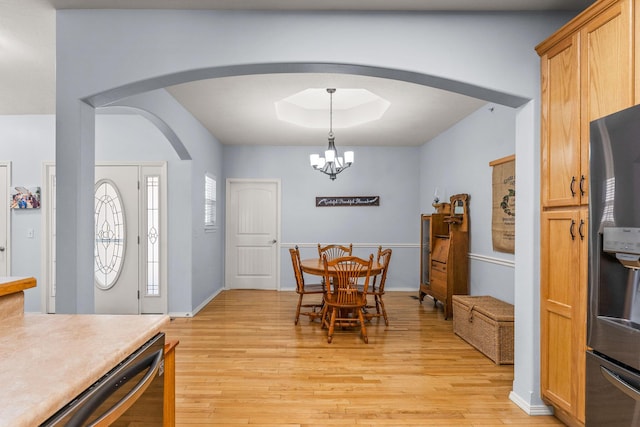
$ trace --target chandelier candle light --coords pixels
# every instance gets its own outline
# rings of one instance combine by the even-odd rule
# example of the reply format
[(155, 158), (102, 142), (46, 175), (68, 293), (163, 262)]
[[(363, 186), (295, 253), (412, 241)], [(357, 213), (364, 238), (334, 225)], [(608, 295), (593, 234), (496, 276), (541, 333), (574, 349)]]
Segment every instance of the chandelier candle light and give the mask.
[(328, 148), (325, 152), (323, 158), (318, 154), (310, 154), (310, 163), (313, 168), (329, 176), (331, 180), (336, 180), (336, 175), (352, 165), (354, 158), (354, 151), (346, 151), (344, 154), (344, 158), (338, 155), (338, 153), (335, 147), (335, 138), (332, 129), (332, 115), (333, 95), (337, 90), (334, 88), (328, 88), (327, 91), (330, 96), (330, 127), (328, 137)]

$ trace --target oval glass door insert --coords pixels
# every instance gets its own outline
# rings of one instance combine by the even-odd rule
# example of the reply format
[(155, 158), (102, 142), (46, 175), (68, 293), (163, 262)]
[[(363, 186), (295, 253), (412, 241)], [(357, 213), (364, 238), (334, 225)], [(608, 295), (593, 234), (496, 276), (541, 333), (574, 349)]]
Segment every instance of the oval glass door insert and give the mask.
[(101, 180), (96, 184), (95, 197), (95, 242), (94, 253), (95, 281), (98, 288), (105, 290), (112, 288), (116, 283), (120, 274), (124, 260), (125, 244), (125, 216), (121, 197), (114, 183), (109, 180)]

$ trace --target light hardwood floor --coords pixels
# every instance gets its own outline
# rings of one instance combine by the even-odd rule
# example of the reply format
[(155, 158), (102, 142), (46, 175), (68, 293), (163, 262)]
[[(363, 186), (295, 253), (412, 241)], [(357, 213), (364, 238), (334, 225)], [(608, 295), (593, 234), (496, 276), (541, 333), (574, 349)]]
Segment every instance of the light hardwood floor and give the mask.
[(443, 319), (442, 308), (435, 309), (432, 300), (426, 298), (422, 306), (417, 299), (417, 292), (388, 292), (385, 299), (391, 326), (385, 327), (383, 319), (368, 322), (369, 344), (365, 344), (356, 330), (337, 330), (331, 344), (326, 343), (326, 330), (304, 316), (297, 325), (293, 325), (297, 294), (290, 292), (233, 290), (222, 292), (193, 318), (173, 319), (167, 333), (167, 339), (178, 339), (180, 343), (176, 350), (176, 426), (356, 426), (546, 426), (562, 424), (552, 416), (529, 416), (508, 399), (513, 380), (513, 367), (496, 365), (452, 332), (452, 321)]

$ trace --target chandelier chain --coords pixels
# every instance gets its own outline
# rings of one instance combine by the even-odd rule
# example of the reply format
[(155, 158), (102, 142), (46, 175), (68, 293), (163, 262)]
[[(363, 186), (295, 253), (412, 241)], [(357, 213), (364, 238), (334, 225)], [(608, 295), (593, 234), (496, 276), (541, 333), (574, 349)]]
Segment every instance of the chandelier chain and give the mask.
[(328, 88), (327, 91), (330, 95), (330, 126), (329, 137), (333, 137), (332, 123), (333, 115), (333, 94), (337, 91), (333, 88)]

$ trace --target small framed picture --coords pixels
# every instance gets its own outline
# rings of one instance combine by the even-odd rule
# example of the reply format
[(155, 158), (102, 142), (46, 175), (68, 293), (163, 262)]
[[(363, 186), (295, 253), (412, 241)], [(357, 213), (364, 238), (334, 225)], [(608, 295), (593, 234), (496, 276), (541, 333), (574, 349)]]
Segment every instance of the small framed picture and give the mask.
[(10, 197), (10, 205), (11, 209), (36, 209), (40, 208), (41, 192), (40, 187), (24, 187), (19, 186), (15, 187), (12, 187)]

